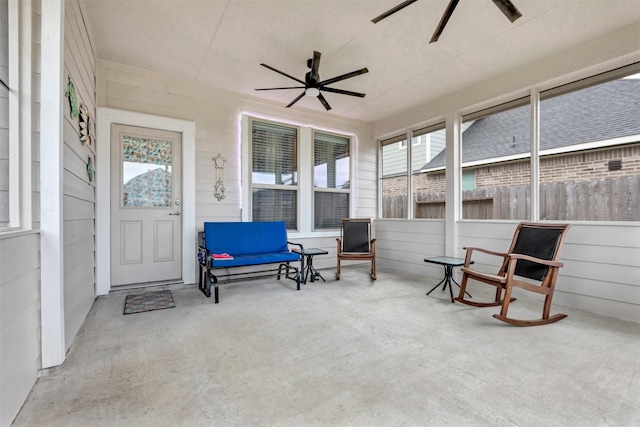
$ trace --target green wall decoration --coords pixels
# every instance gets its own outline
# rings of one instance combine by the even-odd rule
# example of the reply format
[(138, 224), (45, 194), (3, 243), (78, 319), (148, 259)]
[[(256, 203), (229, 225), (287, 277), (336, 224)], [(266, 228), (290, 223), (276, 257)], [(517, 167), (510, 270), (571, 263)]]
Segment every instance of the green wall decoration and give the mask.
[(91, 156), (88, 156), (87, 169), (87, 173), (89, 180), (90, 183), (92, 183), (94, 179), (94, 170), (93, 161)]
[(68, 79), (66, 96), (68, 96), (70, 105), (70, 116), (72, 119), (78, 116), (79, 112), (78, 104), (76, 96), (75, 88), (70, 76), (68, 76)]

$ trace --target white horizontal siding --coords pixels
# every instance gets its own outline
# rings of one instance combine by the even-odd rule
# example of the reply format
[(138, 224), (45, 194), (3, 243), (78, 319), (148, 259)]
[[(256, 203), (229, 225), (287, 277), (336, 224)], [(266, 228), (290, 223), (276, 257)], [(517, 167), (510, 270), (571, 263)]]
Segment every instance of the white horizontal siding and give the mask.
[(0, 310), (0, 361), (0, 399), (2, 406), (0, 413), (0, 425), (9, 425), (22, 405), (35, 381), (41, 364), (40, 357), (40, 307), (39, 236), (36, 232), (28, 234), (4, 235), (0, 237)]
[[(10, 425), (29, 393), (36, 380), (41, 367), (40, 278), (40, 235), (36, 232), (20, 232), (0, 235), (0, 407), (0, 426)], [(31, 71), (30, 91), (31, 99), (25, 100), (22, 119), (30, 125), (31, 135), (25, 135), (26, 139), (31, 138), (31, 156), (32, 224), (25, 224), (25, 228), (38, 228), (40, 223), (39, 197), (40, 125), (41, 15), (41, 1), (19, 2), (24, 13), (20, 25), (31, 25), (31, 37), (23, 40), (30, 46), (21, 46), (20, 51), (22, 65)]]
[[(95, 299), (95, 183), (88, 180), (87, 167), (90, 157), (95, 164), (96, 141), (92, 144), (83, 144), (80, 140), (78, 117), (71, 118), (69, 102), (64, 102), (65, 110), (63, 121), (64, 144), (63, 149), (63, 184), (64, 282), (63, 286), (65, 329), (65, 343), (67, 350), (71, 346), (73, 339), (82, 325)], [(78, 105), (85, 104), (92, 121), (96, 119), (95, 84), (95, 54), (93, 50), (91, 35), (87, 30), (81, 7), (78, 1), (67, 1), (65, 5), (64, 64), (66, 76), (70, 76), (75, 88)]]
[(376, 251), (377, 264), (382, 267), (400, 270), (418, 274), (424, 274), (426, 277), (439, 280), (443, 274), (442, 267), (424, 262), (425, 258), (444, 255), (445, 239), (445, 223), (441, 220), (408, 220), (380, 219), (375, 221)]

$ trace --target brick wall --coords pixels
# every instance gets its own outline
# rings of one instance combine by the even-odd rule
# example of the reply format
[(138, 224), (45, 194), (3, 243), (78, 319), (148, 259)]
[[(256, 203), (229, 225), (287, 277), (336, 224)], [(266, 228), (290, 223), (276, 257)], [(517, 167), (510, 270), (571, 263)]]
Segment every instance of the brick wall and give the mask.
[[(607, 149), (591, 150), (574, 153), (541, 157), (540, 162), (540, 183), (579, 181), (640, 175), (640, 143), (629, 145)], [(476, 175), (476, 188), (488, 188), (498, 186), (517, 185), (528, 184), (530, 180), (530, 168), (529, 159), (521, 161), (507, 162), (474, 168)], [(429, 173), (421, 173), (413, 176), (414, 192), (419, 193), (433, 193), (445, 191), (445, 176), (444, 171)], [(383, 179), (383, 197), (404, 194), (406, 193), (406, 176)], [(622, 160), (622, 170), (608, 171), (608, 165), (610, 160)]]

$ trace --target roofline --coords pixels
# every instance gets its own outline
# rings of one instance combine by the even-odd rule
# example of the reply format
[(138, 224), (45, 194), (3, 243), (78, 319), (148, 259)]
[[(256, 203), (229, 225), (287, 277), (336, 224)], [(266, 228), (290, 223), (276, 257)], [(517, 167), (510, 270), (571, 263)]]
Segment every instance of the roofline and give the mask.
[[(640, 142), (640, 135), (631, 135), (628, 136), (592, 142), (554, 148), (540, 151), (539, 154), (540, 157), (595, 149)], [(474, 161), (470, 162), (462, 163), (462, 168), (469, 167), (479, 166), (496, 163), (506, 162), (525, 159), (530, 157), (530, 153), (523, 153), (514, 155)], [(445, 169), (444, 165), (436, 168), (422, 169), (418, 172), (433, 172)]]

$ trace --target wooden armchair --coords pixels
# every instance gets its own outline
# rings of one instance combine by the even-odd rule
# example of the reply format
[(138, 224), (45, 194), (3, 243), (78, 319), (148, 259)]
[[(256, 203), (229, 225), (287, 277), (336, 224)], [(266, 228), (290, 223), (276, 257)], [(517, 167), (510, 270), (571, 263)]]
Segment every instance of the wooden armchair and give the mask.
[(372, 280), (376, 280), (375, 244), (376, 239), (371, 237), (371, 220), (368, 218), (346, 218), (341, 219), (340, 238), (337, 238), (337, 268), (336, 279), (339, 280), (341, 272), (341, 260), (364, 260), (371, 261), (371, 276)]
[[(566, 232), (570, 228), (570, 224), (547, 224), (522, 222), (517, 227), (511, 245), (507, 253), (500, 253), (474, 247), (464, 248), (466, 252), (465, 263), (461, 270), (463, 274), (459, 294), (455, 301), (478, 307), (497, 306), (502, 305), (500, 314), (494, 314), (493, 317), (508, 323), (520, 326), (528, 326), (548, 324), (565, 318), (566, 314), (549, 315), (551, 303), (559, 268), (563, 266), (559, 259)], [(513, 287), (517, 287), (533, 292), (545, 295), (542, 318), (534, 320), (521, 320), (508, 317), (507, 313), (510, 302), (517, 300), (511, 296)], [(490, 302), (476, 302), (465, 298), (466, 284), (470, 279), (496, 286), (495, 300)], [(476, 251), (503, 258), (502, 266), (496, 274), (485, 273), (470, 268), (471, 256)], [(503, 298), (502, 290), (506, 291)]]

